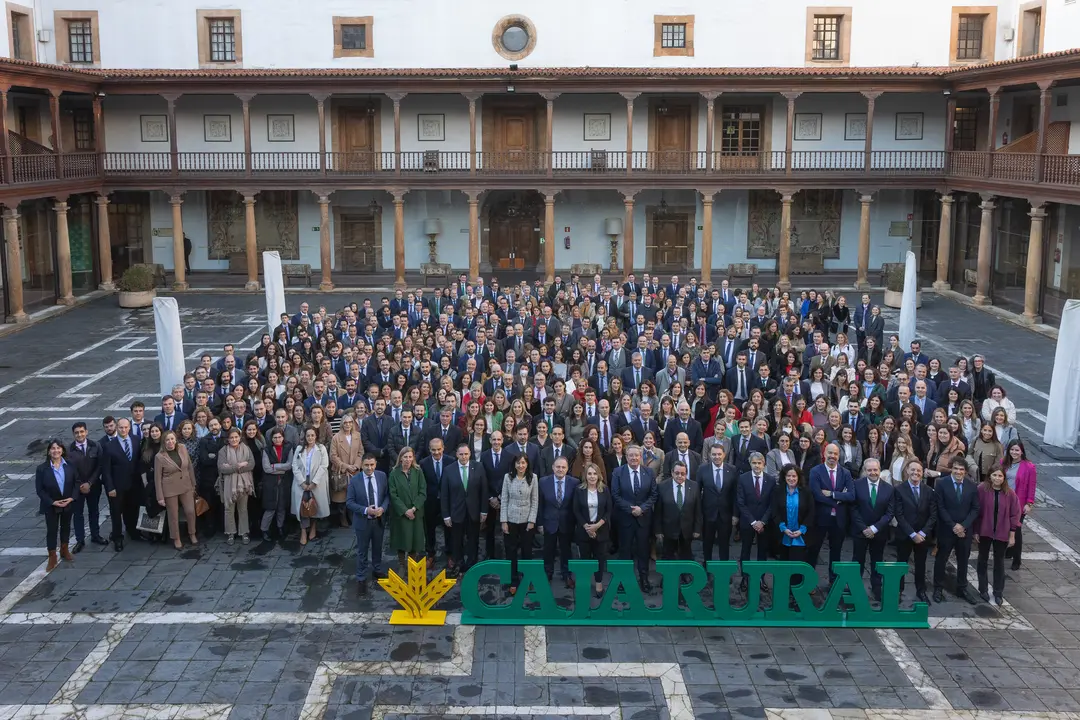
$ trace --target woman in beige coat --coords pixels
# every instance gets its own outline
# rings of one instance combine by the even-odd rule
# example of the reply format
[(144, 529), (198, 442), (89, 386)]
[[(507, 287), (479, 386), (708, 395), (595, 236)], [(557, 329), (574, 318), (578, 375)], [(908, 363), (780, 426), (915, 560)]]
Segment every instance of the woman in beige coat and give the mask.
[(158, 504), (166, 508), (169, 531), (176, 549), (182, 549), (183, 545), (180, 538), (178, 513), (179, 506), (183, 506), (191, 545), (197, 545), (196, 530), (195, 499), (196, 483), (193, 462), (185, 446), (178, 442), (175, 431), (167, 431), (163, 436), (161, 449), (155, 459), (154, 468), (155, 489)]
[(256, 463), (250, 449), (242, 440), (242, 432), (234, 428), (229, 430), (225, 444), (218, 453), (217, 463), (219, 475), (218, 482), (218, 492), (225, 509), (225, 531), (228, 544), (233, 545), (238, 526), (241, 530), (241, 538), (244, 545), (249, 543), (248, 499), (254, 492), (253, 471)]
[(349, 527), (351, 523), (345, 504), (348, 485), (352, 476), (359, 472), (364, 450), (360, 434), (357, 429), (357, 424), (350, 413), (342, 417), (341, 430), (333, 436), (330, 446), (330, 463), (331, 467), (330, 498), (332, 512), (339, 515), (341, 527)]

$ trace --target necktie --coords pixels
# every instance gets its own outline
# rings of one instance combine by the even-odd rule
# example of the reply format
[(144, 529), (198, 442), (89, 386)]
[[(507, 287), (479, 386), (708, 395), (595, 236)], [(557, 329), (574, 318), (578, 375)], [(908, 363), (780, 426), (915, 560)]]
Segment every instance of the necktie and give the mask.
[(408, 428), (405, 428), (404, 435), (405, 444), (408, 445), (409, 443), (409, 432), (410, 432)]
[(495, 467), (498, 467), (500, 463), (500, 459), (501, 455), (497, 450), (494, 454), (494, 463)]
[(959, 500), (962, 496), (962, 483), (956, 481), (955, 485), (957, 497)]
[(722, 489), (722, 472), (718, 469), (714, 469), (714, 483), (717, 489)]
[(912, 486), (913, 494), (917, 505), (919, 504), (920, 498), (920, 490), (919, 486)]
[(132, 451), (131, 444), (129, 439), (125, 439), (123, 444), (127, 459), (130, 461), (132, 458)]
[(601, 427), (602, 431), (601, 443), (606, 447), (609, 446), (609, 442), (608, 421), (605, 419), (602, 423)]
[(747, 451), (748, 441), (745, 437), (741, 440), (740, 453), (741, 455), (745, 455)]
[(739, 398), (744, 398), (746, 393), (745, 392), (745, 370), (740, 368), (739, 373), (739, 378), (737, 390)]
[(689, 468), (689, 464), (687, 455), (684, 453), (680, 455), (680, 461)]
[(876, 504), (877, 495), (878, 491), (878, 487), (877, 483), (871, 483), (870, 488), (870, 502), (871, 506), (877, 505)]
[(634, 494), (636, 495), (639, 489), (638, 472), (635, 470), (632, 474), (632, 489)]
[(557, 447), (554, 448), (554, 452), (553, 454), (555, 459), (558, 459), (561, 455), (561, 448)]
[(461, 479), (463, 488), (467, 490), (468, 486), (468, 466), (460, 466), (461, 475)]
[(370, 505), (378, 505), (377, 489), (374, 476), (367, 476), (368, 488), (368, 499)]
[(680, 510), (682, 509), (683, 505), (683, 484), (677, 484), (677, 492), (676, 503)]
[(754, 480), (755, 484), (755, 490), (757, 498), (760, 498), (762, 493), (761, 478), (760, 476), (755, 476)]
[(853, 430), (854, 428), (855, 430), (857, 421), (857, 416), (851, 414), (850, 419), (850, 424)]
[(830, 468), (829, 473), (831, 486), (835, 491), (836, 483), (835, 470)]
[(85, 443), (79, 443), (78, 447), (80, 451), (81, 452), (85, 454), (86, 450), (86, 446)]
[(556, 500), (557, 504), (561, 505), (563, 498), (563, 480), (558, 478), (556, 480)]
[(635, 370), (635, 387), (639, 386), (641, 382), (641, 374), (640, 370)]

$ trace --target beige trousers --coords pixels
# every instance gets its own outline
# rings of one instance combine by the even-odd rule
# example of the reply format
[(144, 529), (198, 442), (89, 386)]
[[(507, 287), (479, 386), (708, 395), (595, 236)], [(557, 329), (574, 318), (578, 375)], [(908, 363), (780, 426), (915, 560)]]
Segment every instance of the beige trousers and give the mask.
[[(234, 535), (238, 532), (237, 528), (239, 522), (240, 532), (241, 536), (249, 533), (248, 503), (248, 495), (243, 495), (235, 501), (231, 507), (226, 506), (225, 511), (225, 531), (226, 535)], [(239, 518), (237, 521), (237, 514)]]

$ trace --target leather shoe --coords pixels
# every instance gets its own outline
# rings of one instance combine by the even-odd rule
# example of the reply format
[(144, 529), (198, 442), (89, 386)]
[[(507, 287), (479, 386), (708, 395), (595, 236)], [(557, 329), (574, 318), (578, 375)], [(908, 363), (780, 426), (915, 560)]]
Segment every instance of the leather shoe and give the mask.
[(739, 584), (739, 590), (743, 593), (747, 593), (748, 589), (748, 581), (746, 577), (743, 577)]
[(72, 548), (72, 552), (76, 554), (80, 553), (85, 547), (85, 542), (81, 540), (76, 542)]
[(124, 548), (124, 543), (123, 538), (118, 538), (113, 541), (115, 551), (118, 552), (122, 551)]
[(972, 605), (976, 605), (978, 601), (974, 596), (970, 594), (966, 587), (957, 591), (957, 597), (964, 600)]
[(1009, 568), (1013, 571), (1018, 571), (1021, 567), (1021, 563), (1018, 559), (1014, 559), (1014, 560)]
[(573, 577), (569, 575), (563, 575), (562, 579), (565, 586), (570, 589), (575, 589), (575, 581)]
[(941, 603), (945, 602), (944, 597), (944, 592), (940, 589), (936, 589), (933, 594), (933, 601), (936, 603)]
[(91, 537), (91, 543), (102, 546), (107, 546), (109, 541), (99, 536)]
[(984, 590), (980, 591), (979, 595), (984, 602), (990, 603), (990, 596), (988, 592)]
[(929, 605), (930, 601), (925, 591), (916, 591), (916, 599)]
[(365, 580), (359, 580), (357, 586), (357, 591), (359, 595), (367, 595), (368, 591), (368, 587)]
[(995, 594), (994, 597), (994, 603), (999, 607), (1003, 605), (1003, 600), (1002, 596)]

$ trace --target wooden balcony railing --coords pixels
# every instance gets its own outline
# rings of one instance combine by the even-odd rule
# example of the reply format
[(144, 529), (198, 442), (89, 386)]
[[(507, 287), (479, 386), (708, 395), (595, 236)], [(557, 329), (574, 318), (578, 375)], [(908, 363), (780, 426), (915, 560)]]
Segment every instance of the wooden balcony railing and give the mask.
[(463, 178), (474, 174), (499, 177), (532, 176), (579, 178), (592, 176), (699, 177), (745, 178), (754, 177), (842, 178), (935, 177), (1080, 187), (1080, 155), (1039, 155), (1028, 153), (991, 153), (978, 151), (874, 150), (868, 160), (864, 151), (769, 151), (750, 153), (706, 152), (581, 150), (548, 152), (529, 151), (477, 152), (474, 159), (468, 151), (347, 152), (252, 152), (170, 152), (44, 153), (6, 155), (3, 163), (2, 184), (14, 185), (94, 179), (135, 177), (147, 179), (277, 177), (380, 178), (448, 175)]

